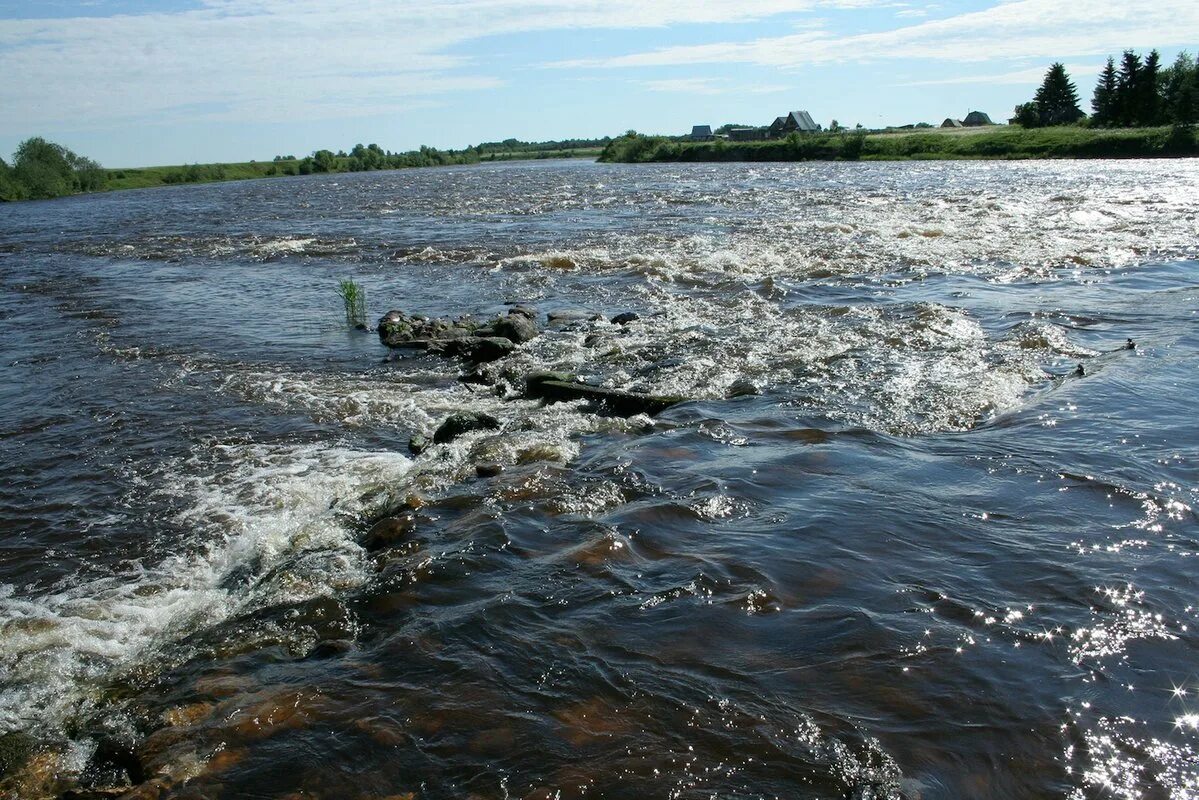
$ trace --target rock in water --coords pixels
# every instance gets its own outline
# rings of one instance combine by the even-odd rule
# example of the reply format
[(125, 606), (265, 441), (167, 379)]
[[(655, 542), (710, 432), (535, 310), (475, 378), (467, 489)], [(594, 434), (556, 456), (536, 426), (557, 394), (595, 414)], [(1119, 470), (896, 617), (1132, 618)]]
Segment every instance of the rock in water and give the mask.
[(670, 396), (659, 396), (609, 389), (580, 382), (568, 376), (555, 373), (534, 373), (526, 378), (524, 396), (543, 400), (548, 403), (577, 400), (586, 400), (617, 416), (632, 416), (638, 414), (654, 415), (689, 398)]
[(422, 434), (416, 434), (409, 440), (408, 449), (414, 455), (419, 455), (425, 451), (429, 445), (429, 441), (427, 437)]
[(377, 328), (381, 343), (393, 349), (424, 349), (450, 356), (461, 356), (478, 363), (496, 360), (508, 354), (515, 345), (522, 344), (536, 337), (539, 333), (536, 323), (528, 316), (526, 310), (513, 310), (506, 317), (497, 317), (485, 326), (465, 316), (454, 319), (431, 319), (418, 315), (408, 315), (398, 310), (390, 311), (380, 319)]
[(22, 767), (35, 750), (35, 739), (19, 731), (14, 731), (0, 735), (0, 779)]
[(478, 477), (483, 478), (495, 477), (501, 474), (504, 470), (504, 465), (496, 463), (482, 464), (476, 464), (476, 473)]
[(462, 357), (476, 364), (494, 361), (504, 357), (516, 349), (513, 340), (498, 336), (472, 336), (464, 338), (454, 339), (444, 342), (435, 342), (431, 348), (437, 352), (450, 356)]
[(132, 747), (111, 738), (102, 738), (97, 746), (80, 778), (80, 785), (93, 790), (124, 787), (122, 791), (127, 790), (130, 786), (144, 782), (147, 778), (139, 760), (134, 753)]
[(547, 313), (547, 322), (551, 324), (602, 320), (603, 316), (597, 312), (593, 312), (580, 310), (565, 309)]
[(509, 340), (516, 344), (522, 344), (536, 338), (539, 332), (535, 323), (524, 314), (510, 313), (507, 317), (501, 318), (492, 323), (490, 327), (496, 336)]
[(472, 336), (477, 325), (464, 318), (452, 321), (439, 319), (431, 320), (425, 317), (417, 315), (410, 316), (399, 310), (391, 310), (378, 321), (377, 330), (381, 342), (388, 347), (426, 349), (430, 341), (437, 341)]
[(756, 395), (760, 395), (762, 391), (758, 384), (751, 379), (743, 377), (734, 381), (729, 387), (726, 393), (726, 398), (731, 399), (744, 396)]
[(614, 316), (610, 319), (613, 324), (624, 325), (640, 319), (640, 315), (634, 312), (625, 312)]
[(415, 528), (415, 520), (409, 513), (399, 516), (389, 517), (379, 521), (367, 532), (362, 541), (362, 546), (368, 551), (374, 551), (395, 545), (406, 539)]
[(497, 430), (500, 426), (500, 422), (495, 418), (485, 413), (466, 412), (453, 415), (445, 420), (434, 434), (433, 441), (437, 444), (449, 443), (458, 437), (466, 433), (482, 430)]

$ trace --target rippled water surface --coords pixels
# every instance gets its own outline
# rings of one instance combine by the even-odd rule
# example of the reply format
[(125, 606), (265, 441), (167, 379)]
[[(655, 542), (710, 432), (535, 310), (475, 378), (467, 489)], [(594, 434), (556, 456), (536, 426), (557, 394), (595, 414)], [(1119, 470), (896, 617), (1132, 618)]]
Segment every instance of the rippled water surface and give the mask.
[[(1199, 798), (1198, 527), (1193, 509), (1199, 498), (1199, 163), (1157, 162), (616, 166), (563, 162), (312, 177), (120, 193), (0, 207), (0, 735), (22, 743), (24, 765), (0, 780), (0, 793), (34, 798), (141, 785), (131, 797), (252, 798), (1108, 798)], [(346, 329), (335, 288), (347, 276), (366, 286), (372, 320), (391, 308), (432, 315), (494, 314), (517, 302), (548, 311), (637, 312), (625, 327), (578, 314), (486, 369), (493, 387), (459, 381), (461, 364), (417, 351), (390, 358), (373, 334)], [(544, 407), (516, 396), (522, 374), (562, 370), (611, 387), (694, 398), (653, 418), (599, 416), (577, 403)], [(406, 443), (459, 410), (487, 411), (503, 426), (410, 456)], [(411, 531), (392, 547), (364, 549), (365, 530), (405, 502)], [(477, 463), (504, 464), (498, 477), (476, 477)]]

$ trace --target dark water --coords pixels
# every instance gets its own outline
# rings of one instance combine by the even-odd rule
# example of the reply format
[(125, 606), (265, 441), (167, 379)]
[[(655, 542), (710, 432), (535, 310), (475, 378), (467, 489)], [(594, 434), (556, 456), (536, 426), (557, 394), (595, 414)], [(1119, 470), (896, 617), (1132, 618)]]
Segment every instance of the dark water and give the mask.
[[(1166, 162), (652, 166), (521, 164), (210, 185), (0, 206), (0, 728), (34, 736), (39, 751), (3, 789), (16, 797), (57, 796), (71, 787), (145, 783), (137, 797), (704, 798), (1199, 798), (1199, 655), (1195, 504), (1199, 497), (1199, 163)], [(367, 287), (372, 320), (391, 307), (429, 314), (498, 313), (507, 302), (642, 315), (628, 327), (589, 321), (553, 328), (494, 368), (499, 392), (458, 382), (458, 365), (424, 354), (389, 361), (374, 335), (345, 330), (335, 283), (351, 275)], [(621, 419), (499, 396), (521, 373), (562, 368), (611, 386), (696, 397), (656, 418)], [(405, 443), (459, 409), (489, 411), (505, 426), (409, 458)], [(358, 545), (369, 521), (412, 494), (424, 500), (406, 542), (371, 554)], [(506, 464), (500, 477), (475, 478), (477, 462)]]

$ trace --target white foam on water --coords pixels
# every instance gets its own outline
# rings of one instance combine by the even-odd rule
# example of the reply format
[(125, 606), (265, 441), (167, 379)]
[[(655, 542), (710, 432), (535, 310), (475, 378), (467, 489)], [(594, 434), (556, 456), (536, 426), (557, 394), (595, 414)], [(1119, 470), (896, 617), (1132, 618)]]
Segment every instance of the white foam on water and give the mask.
[[(0, 730), (59, 733), (64, 723), (98, 706), (105, 686), (137, 667), (151, 667), (172, 644), (230, 618), (263, 608), (344, 591), (367, 581), (370, 571), (346, 518), (367, 509), (375, 492), (395, 488), (408, 474), (411, 464), (404, 455), (316, 444), (217, 446), (196, 451), (190, 459), (161, 471), (152, 482), (185, 506), (175, 521), (193, 529), (190, 541), (176, 545), (168, 556), (152, 562), (133, 552), (114, 575), (26, 597), (11, 585), (0, 586)], [(248, 571), (248, 579), (225, 582), (237, 570)]]

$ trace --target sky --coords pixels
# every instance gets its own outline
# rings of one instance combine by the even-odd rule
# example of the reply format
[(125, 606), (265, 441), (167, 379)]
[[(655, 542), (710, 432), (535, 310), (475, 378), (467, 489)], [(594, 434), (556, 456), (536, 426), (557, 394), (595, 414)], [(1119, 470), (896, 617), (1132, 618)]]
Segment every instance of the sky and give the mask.
[(1016, 104), (1030, 99), (1050, 62), (1065, 63), (1087, 110), (1097, 75), (1108, 55), (1158, 48), (1168, 64), (1180, 50), (1199, 51), (1199, 0), (968, 0), (928, 3), (881, 0), (239, 0), (0, 0), (0, 156), (8, 156), (28, 136), (41, 135), (111, 167), (251, 160), (373, 143), (394, 152), (426, 145), (450, 149), (509, 137), (538, 140), (616, 136), (629, 129), (652, 133), (686, 134), (694, 124), (766, 124), (791, 110), (808, 110), (818, 122), (871, 127), (940, 121), (978, 109), (1003, 122)]

